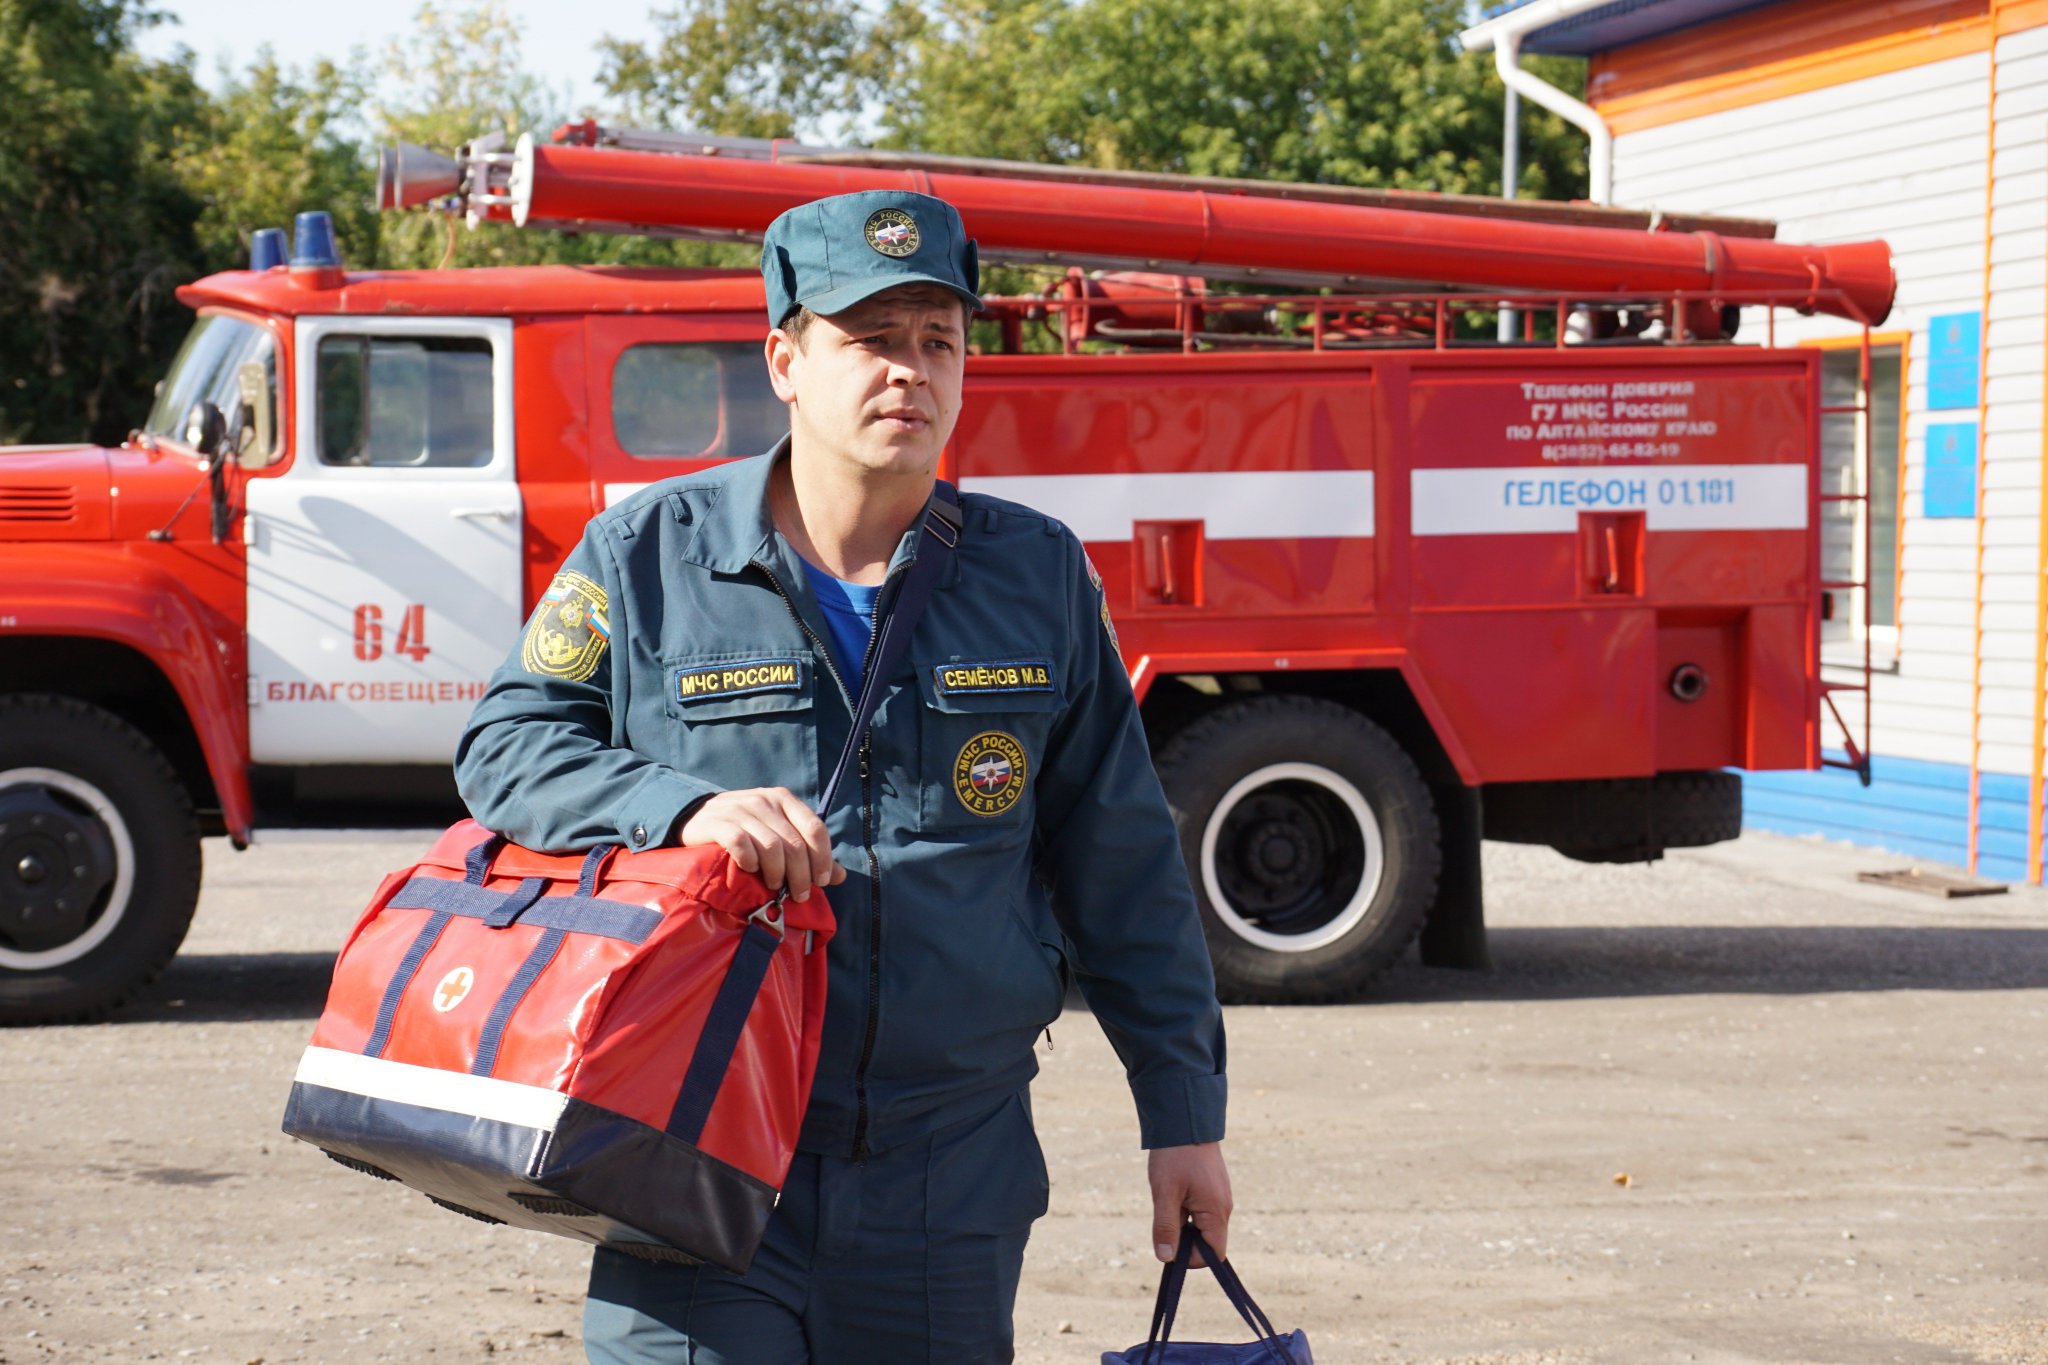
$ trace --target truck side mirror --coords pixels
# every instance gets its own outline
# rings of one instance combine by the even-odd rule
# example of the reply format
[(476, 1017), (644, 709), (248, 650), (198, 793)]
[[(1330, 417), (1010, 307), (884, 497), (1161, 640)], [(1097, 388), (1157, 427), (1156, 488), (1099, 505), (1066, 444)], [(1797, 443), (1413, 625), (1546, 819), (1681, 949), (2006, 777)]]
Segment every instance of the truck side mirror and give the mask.
[(218, 454), (226, 432), (225, 418), (216, 404), (206, 400), (199, 400), (189, 409), (183, 435), (185, 443), (202, 456), (210, 458)]
[(234, 459), (244, 469), (261, 469), (274, 462), (281, 452), (276, 451), (273, 405), (265, 365), (251, 360), (242, 364), (237, 371), (238, 402)]

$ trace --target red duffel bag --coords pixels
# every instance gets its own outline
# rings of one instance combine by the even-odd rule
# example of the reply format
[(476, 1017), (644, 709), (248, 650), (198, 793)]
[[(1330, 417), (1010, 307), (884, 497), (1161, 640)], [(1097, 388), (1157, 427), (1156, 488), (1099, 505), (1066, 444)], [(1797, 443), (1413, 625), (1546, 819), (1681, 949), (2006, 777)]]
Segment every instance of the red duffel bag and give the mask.
[(801, 903), (779, 899), (717, 847), (549, 856), (506, 844), (470, 820), (448, 830), (421, 863), (386, 878), (340, 954), (328, 1003), (295, 1075), (283, 1128), (351, 1167), (408, 1184), (458, 1212), (668, 1259), (700, 1260), (744, 1272), (758, 1243), (791, 1160), (816, 1064), (826, 995), (826, 951), (834, 920), (820, 892)]
[[(826, 1000), (826, 945), (835, 921), (819, 889), (803, 903), (783, 900), (716, 846), (554, 856), (519, 848), (467, 820), (448, 830), (423, 862), (386, 879), (340, 954), (326, 1008), (294, 1079), (283, 1128), (349, 1166), (412, 1186), (453, 1211), (614, 1247), (649, 1259), (705, 1261), (743, 1274), (756, 1250), (791, 1161), (817, 1062)], [(825, 787), (820, 812), (831, 811), (877, 705), (961, 533), (954, 490), (939, 482), (916, 554), (878, 631), (845, 746)]]

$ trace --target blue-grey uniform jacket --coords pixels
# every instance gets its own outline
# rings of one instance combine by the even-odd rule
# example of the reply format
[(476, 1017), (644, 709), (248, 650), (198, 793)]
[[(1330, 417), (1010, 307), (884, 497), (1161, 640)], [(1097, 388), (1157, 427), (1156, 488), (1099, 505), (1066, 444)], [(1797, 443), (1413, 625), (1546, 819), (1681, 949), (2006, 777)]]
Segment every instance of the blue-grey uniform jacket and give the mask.
[[(876, 712), (866, 759), (849, 775), (827, 823), (848, 880), (826, 893), (836, 915), (823, 1050), (800, 1146), (832, 1155), (881, 1151), (992, 1107), (1035, 1075), (1034, 1041), (1059, 1012), (1071, 974), (1124, 1061), (1147, 1148), (1219, 1140), (1225, 1124), (1224, 1038), (1212, 975), (1172, 824), (1092, 570), (1076, 537), (1056, 521), (1010, 502), (967, 493), (960, 543)], [(852, 700), (825, 648), (826, 624), (797, 555), (771, 525), (767, 475), (787, 444), (772, 453), (653, 485), (594, 517), (472, 716), (455, 760), (461, 793), (479, 822), (530, 847), (567, 851), (615, 841), (635, 850), (665, 843), (693, 804), (721, 790), (784, 785), (815, 807), (852, 724)], [(917, 549), (913, 529), (889, 566), (892, 584)]]

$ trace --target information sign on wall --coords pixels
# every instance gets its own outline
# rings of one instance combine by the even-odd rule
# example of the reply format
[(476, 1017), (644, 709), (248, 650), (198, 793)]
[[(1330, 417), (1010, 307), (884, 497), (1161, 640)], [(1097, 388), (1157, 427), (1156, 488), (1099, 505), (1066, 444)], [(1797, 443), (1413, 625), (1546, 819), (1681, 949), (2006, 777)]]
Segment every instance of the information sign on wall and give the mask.
[(1926, 474), (1923, 505), (1924, 515), (1930, 518), (1973, 517), (1976, 512), (1978, 453), (1978, 428), (1976, 422), (1929, 424), (1926, 434)]
[(1936, 316), (1930, 319), (1930, 357), (1928, 373), (1928, 405), (1934, 410), (1977, 409), (1980, 401), (1981, 314), (1972, 311)]

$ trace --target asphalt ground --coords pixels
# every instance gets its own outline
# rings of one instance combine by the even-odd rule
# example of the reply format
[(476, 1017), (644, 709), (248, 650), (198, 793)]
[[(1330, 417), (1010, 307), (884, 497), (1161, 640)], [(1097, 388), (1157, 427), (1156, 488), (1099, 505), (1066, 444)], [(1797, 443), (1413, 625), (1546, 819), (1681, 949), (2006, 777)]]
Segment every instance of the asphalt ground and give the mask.
[[(1307, 1329), (1322, 1364), (1575, 1365), (1579, 1362), (2048, 1363), (2048, 896), (2034, 890), (1955, 902), (1857, 884), (1852, 874), (1905, 861), (1836, 845), (1752, 836), (1648, 867), (1582, 867), (1541, 849), (1486, 846), (1494, 970), (1486, 975), (1401, 965), (1363, 1005), (1230, 1010), (1235, 1265), (1275, 1320)], [(334, 1165), (276, 1131), (289, 1078), (319, 1007), (332, 954), (380, 873), (408, 860), (422, 833), (278, 833), (244, 854), (209, 842), (205, 899), (185, 953), (146, 996), (103, 1025), (0, 1032), (0, 1364), (154, 1360), (317, 1362), (575, 1358), (586, 1249), (565, 1241), (477, 1225)], [(1055, 1025), (1034, 1098), (1053, 1181), (1053, 1211), (1035, 1230), (1018, 1307), (1019, 1360), (1076, 1365), (1143, 1338), (1155, 1277), (1135, 1120), (1113, 1054), (1084, 1010)], [(1187, 1338), (1243, 1340), (1220, 1294), (1197, 1284), (1184, 1315)]]

